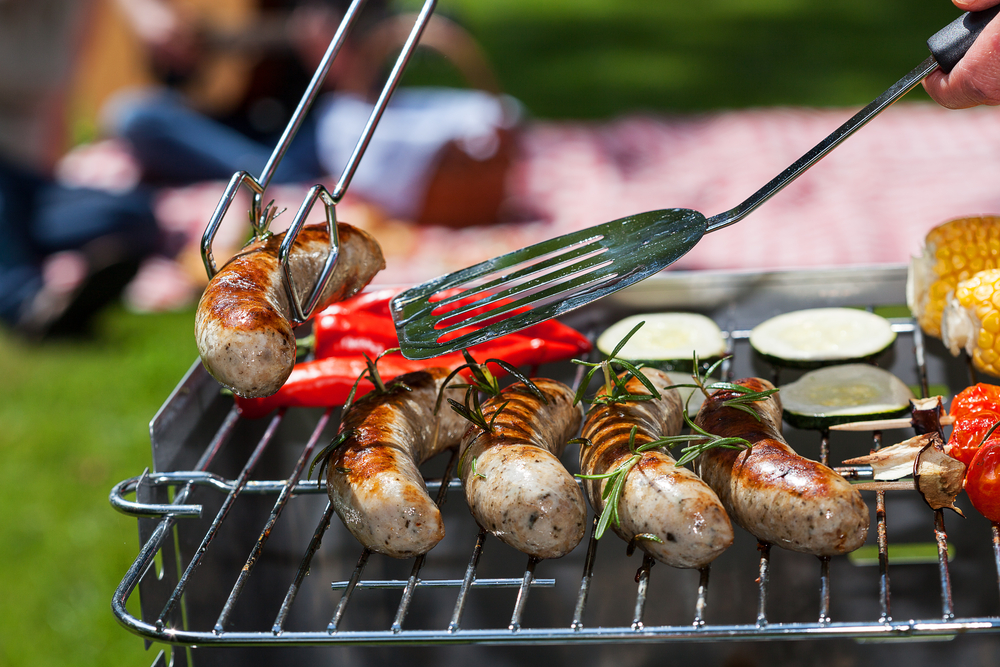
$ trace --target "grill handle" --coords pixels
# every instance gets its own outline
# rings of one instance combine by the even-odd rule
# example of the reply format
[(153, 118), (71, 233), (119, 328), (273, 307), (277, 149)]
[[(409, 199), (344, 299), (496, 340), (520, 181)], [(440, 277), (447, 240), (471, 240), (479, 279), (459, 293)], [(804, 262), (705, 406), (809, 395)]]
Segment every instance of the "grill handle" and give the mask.
[(1000, 11), (1000, 5), (992, 8), (976, 12), (967, 12), (933, 35), (927, 42), (928, 47), (942, 70), (947, 73), (951, 71), (964, 56), (986, 26)]

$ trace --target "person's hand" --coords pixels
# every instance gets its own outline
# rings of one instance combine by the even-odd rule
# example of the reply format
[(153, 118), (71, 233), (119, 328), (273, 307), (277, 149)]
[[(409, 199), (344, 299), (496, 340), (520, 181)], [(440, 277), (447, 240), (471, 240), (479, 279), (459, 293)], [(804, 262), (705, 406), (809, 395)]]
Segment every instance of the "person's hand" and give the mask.
[[(933, 99), (944, 107), (956, 109), (967, 108), (979, 105), (1000, 105), (1000, 22), (999, 17), (987, 25), (966, 54), (949, 74), (938, 69), (923, 81), (924, 88)], [(979, 11), (998, 5), (1000, 0), (953, 0), (954, 4), (963, 11)]]

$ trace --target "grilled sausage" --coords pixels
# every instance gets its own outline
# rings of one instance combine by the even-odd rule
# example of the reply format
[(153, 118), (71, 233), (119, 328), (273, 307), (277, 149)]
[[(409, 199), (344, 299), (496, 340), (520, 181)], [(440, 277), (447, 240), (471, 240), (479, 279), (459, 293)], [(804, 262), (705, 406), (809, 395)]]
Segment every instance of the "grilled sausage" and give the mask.
[[(782, 440), (781, 433), (782, 413), (780, 399), (775, 395), (752, 404), (760, 420), (742, 411), (721, 405), (723, 401), (739, 395), (731, 390), (717, 390), (702, 406), (695, 422), (710, 433), (725, 437), (736, 436), (744, 438), (752, 444), (751, 450), (711, 449), (698, 457), (696, 468), (700, 475), (718, 494), (731, 518), (760, 540), (795, 551), (824, 557), (852, 552), (864, 543), (869, 525), (869, 513), (859, 493), (842, 477), (826, 466), (798, 455)], [(768, 381), (750, 377), (737, 383), (754, 391), (774, 388)]]
[[(627, 473), (618, 504), (619, 525), (611, 524), (613, 531), (628, 543), (641, 534), (655, 534), (663, 543), (645, 539), (638, 541), (638, 546), (655, 559), (672, 566), (682, 568), (701, 568), (708, 564), (733, 543), (733, 529), (717, 495), (694, 473), (686, 468), (676, 466), (674, 459), (665, 451), (653, 449), (641, 453), (638, 461)], [(645, 367), (641, 371), (661, 394), (659, 399), (608, 404), (594, 403), (586, 416), (582, 436), (591, 443), (580, 447), (581, 474), (600, 475), (616, 470), (634, 456), (630, 448), (630, 434), (633, 426), (637, 427), (634, 442), (635, 448), (664, 436), (679, 434), (683, 425), (683, 405), (677, 389), (664, 389), (673, 383), (664, 371)], [(599, 516), (605, 511), (604, 490), (612, 479), (585, 479), (584, 488), (591, 505)], [(625, 384), (628, 393), (647, 396), (650, 391), (636, 378), (631, 376)]]
[(537, 558), (558, 558), (570, 552), (583, 538), (586, 520), (586, 504), (579, 486), (558, 459), (568, 441), (577, 434), (582, 418), (582, 409), (573, 405), (574, 395), (568, 387), (554, 380), (539, 379), (533, 381), (548, 402), (543, 402), (521, 382), (508, 387), (499, 396), (483, 401), (483, 414), (489, 420), (497, 413), (492, 432), (486, 432), (476, 426), (471, 426), (463, 439), (459, 470), (470, 510), (480, 525), (514, 548)]
[[(400, 375), (387, 386), (388, 393), (371, 392), (349, 407), (342, 419), (342, 432), (350, 433), (343, 444), (332, 452), (327, 462), (327, 489), (332, 505), (351, 533), (367, 548), (397, 558), (407, 558), (426, 553), (442, 539), (445, 533), (439, 509), (428, 493), (418, 466), (439, 453), (458, 446), (467, 426), (465, 420), (444, 404), (436, 415), (434, 409), (438, 393), (449, 372), (441, 367)], [(444, 395), (459, 400), (463, 394), (460, 389), (446, 389)]]
[[(204, 366), (221, 384), (240, 396), (248, 398), (267, 396), (276, 392), (290, 374), (295, 362), (296, 344), (290, 321), (291, 309), (283, 281), (278, 252), (284, 233), (251, 243), (228, 262), (209, 282), (199, 302), (195, 324), (196, 343)], [(340, 252), (331, 277), (318, 303), (317, 311), (336, 301), (349, 297), (361, 290), (384, 265), (381, 248), (368, 233), (339, 222)], [(325, 225), (309, 225), (301, 229), (289, 259), (294, 283), (302, 301), (308, 296), (325, 264), (329, 248), (329, 235)]]

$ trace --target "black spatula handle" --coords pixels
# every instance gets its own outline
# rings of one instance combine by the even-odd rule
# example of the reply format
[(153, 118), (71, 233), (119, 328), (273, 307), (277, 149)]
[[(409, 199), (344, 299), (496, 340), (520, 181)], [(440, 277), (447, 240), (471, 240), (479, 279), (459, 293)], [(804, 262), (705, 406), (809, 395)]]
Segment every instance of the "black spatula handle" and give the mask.
[(985, 27), (1000, 11), (1000, 5), (992, 8), (976, 12), (967, 12), (933, 35), (927, 42), (928, 47), (942, 70), (947, 73), (961, 60)]

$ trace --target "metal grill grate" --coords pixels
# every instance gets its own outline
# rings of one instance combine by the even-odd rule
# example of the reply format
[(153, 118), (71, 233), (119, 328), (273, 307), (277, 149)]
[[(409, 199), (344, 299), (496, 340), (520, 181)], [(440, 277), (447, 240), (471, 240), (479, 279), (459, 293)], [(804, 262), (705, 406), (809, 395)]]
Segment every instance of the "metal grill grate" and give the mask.
[[(944, 513), (928, 509), (914, 492), (864, 492), (875, 519), (869, 539), (878, 575), (854, 558), (817, 558), (772, 549), (738, 530), (737, 543), (711, 566), (700, 571), (684, 571), (624, 558), (624, 543), (610, 535), (599, 543), (591, 537), (563, 560), (540, 562), (524, 558), (474, 525), (453, 475), (454, 459), (438, 462), (427, 485), (442, 506), (449, 537), (427, 555), (403, 562), (361, 550), (334, 516), (321, 483), (303, 477), (310, 461), (336, 428), (337, 410), (290, 409), (257, 423), (242, 421), (211, 379), (196, 364), (151, 424), (155, 471), (121, 482), (110, 494), (115, 508), (140, 518), (141, 550), (114, 595), (113, 612), (127, 628), (149, 640), (187, 645), (507, 644), (695, 641), (745, 639), (928, 637), (1000, 630), (1000, 589), (981, 583), (1000, 575), (1000, 533), (977, 515), (950, 527), (961, 546), (949, 541)], [(899, 268), (879, 272), (807, 273), (723, 276), (669, 276), (660, 281), (661, 299), (684, 308), (676, 289), (695, 285), (695, 300), (733, 284), (741, 290), (722, 289), (711, 313), (728, 332), (732, 361), (723, 369), (728, 377), (770, 373), (775, 384), (792, 379), (754, 359), (745, 340), (753, 323), (797, 306), (800, 291), (816, 305), (876, 305), (901, 302)], [(969, 383), (968, 370), (939, 349), (930, 350), (910, 319), (895, 319), (896, 341), (891, 370), (926, 391), (944, 384), (956, 391)], [(842, 460), (841, 451), (876, 448), (907, 436), (790, 431), (787, 438), (798, 449), (825, 462)], [(913, 529), (937, 555), (914, 576), (910, 565), (893, 567), (902, 584), (890, 585), (890, 536), (893, 515)], [(595, 330), (631, 304), (619, 302), (584, 311), (578, 326)], [(962, 574), (963, 595), (953, 596), (952, 547), (978, 575)], [(127, 609), (135, 588), (141, 588), (141, 615)], [(550, 375), (573, 373), (567, 364), (542, 371)], [(502, 605), (482, 592), (507, 590)], [(533, 601), (545, 593), (541, 612), (532, 613)], [(894, 616), (891, 593), (896, 593), (901, 613)], [(488, 554), (496, 554), (489, 568), (482, 564)], [(838, 279), (851, 289), (836, 289)], [(882, 293), (866, 294), (875, 285)]]

